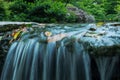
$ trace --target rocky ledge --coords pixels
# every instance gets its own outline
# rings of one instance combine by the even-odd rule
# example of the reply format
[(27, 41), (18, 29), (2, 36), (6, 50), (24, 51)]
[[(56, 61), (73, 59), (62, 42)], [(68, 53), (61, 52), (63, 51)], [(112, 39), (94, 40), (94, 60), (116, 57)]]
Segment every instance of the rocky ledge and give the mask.
[(7, 54), (9, 49), (12, 42), (10, 44), (10, 42), (13, 38), (12, 33), (13, 35), (13, 31), (19, 29), (23, 27), (27, 27), (26, 26), (28, 27), (33, 26), (38, 24), (39, 23), (31, 22), (0, 22), (0, 73), (1, 75), (3, 65), (5, 60), (5, 58)]

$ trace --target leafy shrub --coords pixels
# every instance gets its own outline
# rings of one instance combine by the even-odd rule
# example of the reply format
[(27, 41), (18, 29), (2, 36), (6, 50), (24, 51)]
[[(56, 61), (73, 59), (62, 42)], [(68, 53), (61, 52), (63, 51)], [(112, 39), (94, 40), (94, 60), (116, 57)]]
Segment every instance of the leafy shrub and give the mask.
[(116, 14), (109, 14), (106, 16), (108, 21), (119, 21), (119, 16)]
[(115, 11), (117, 12), (116, 16), (116, 20), (119, 21), (120, 21), (120, 2), (119, 5), (116, 6)]
[[(29, 19), (33, 21), (40, 22), (56, 22), (65, 21), (66, 13), (67, 15), (67, 10), (64, 4), (60, 2), (56, 2), (48, 1), (49, 2), (45, 2), (41, 3), (38, 5), (34, 7), (33, 8), (30, 12), (30, 14), (28, 16)], [(38, 4), (37, 2), (36, 4)]]
[(27, 13), (28, 13), (28, 9), (27, 8), (28, 6), (26, 2), (20, 1), (14, 1), (12, 5), (9, 6), (10, 15), (10, 19), (14, 21), (25, 21)]
[(27, 9), (27, 4), (25, 2), (21, 1), (15, 1), (9, 8), (9, 9), (11, 12), (11, 14), (15, 14), (26, 13)]
[(23, 13), (21, 13), (17, 15), (14, 14), (14, 15), (10, 17), (12, 21), (28, 21), (26, 18), (27, 14)]

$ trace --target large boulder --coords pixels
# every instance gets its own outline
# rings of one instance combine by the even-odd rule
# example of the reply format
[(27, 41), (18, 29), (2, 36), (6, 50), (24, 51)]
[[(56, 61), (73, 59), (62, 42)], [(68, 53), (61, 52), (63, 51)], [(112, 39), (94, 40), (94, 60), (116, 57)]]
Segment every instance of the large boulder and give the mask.
[(92, 15), (87, 14), (87, 12), (83, 11), (83, 10), (78, 8), (74, 6), (67, 6), (67, 8), (69, 11), (74, 13), (75, 14), (77, 18), (77, 22), (86, 22), (90, 23), (95, 22), (95, 17)]

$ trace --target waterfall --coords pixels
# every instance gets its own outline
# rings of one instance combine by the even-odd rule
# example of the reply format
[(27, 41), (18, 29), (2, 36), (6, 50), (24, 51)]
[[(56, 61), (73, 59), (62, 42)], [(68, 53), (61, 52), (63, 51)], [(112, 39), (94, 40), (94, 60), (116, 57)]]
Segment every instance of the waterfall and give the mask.
[[(1, 78), (1, 80), (82, 80), (91, 80), (90, 77), (90, 60), (89, 56), (84, 49), (84, 47), (77, 41), (76, 41), (72, 44), (64, 44), (66, 43), (65, 40), (58, 42), (43, 43), (37, 38), (33, 38), (35, 39), (22, 40), (18, 42), (13, 43), (11, 47), (7, 56), (3, 71)], [(60, 44), (59, 46), (57, 45)]]
[(96, 61), (100, 75), (101, 80), (111, 80), (111, 78), (114, 73), (116, 66), (115, 66), (119, 58), (118, 56), (110, 57), (105, 57), (104, 56), (96, 58)]
[[(108, 47), (114, 44), (120, 44), (120, 41), (116, 42), (114, 41), (119, 40), (119, 36), (118, 39), (116, 36), (115, 40), (111, 37), (107, 35), (107, 37), (99, 35), (94, 35), (88, 32), (86, 29), (77, 27), (76, 28), (68, 27), (64, 27), (62, 28), (58, 26), (56, 27), (51, 27), (40, 29), (36, 29), (36, 27), (34, 32), (30, 32), (22, 36), (20, 40), (13, 42), (11, 46), (7, 55), (6, 59), (2, 73), (0, 80), (93, 80), (91, 75), (98, 75), (100, 76), (100, 80), (111, 80), (113, 74), (116, 67), (116, 63), (120, 60), (118, 56), (111, 56), (113, 57), (105, 56), (94, 56), (94, 60), (97, 66), (95, 67), (98, 71), (98, 73), (94, 74), (92, 74), (92, 69), (94, 68), (91, 68), (92, 62), (91, 55), (95, 55), (95, 54), (99, 55), (104, 53), (107, 54), (107, 52), (113, 53), (119, 53), (119, 50), (114, 48), (116, 48), (119, 48), (119, 46), (115, 47)], [(44, 35), (45, 31), (50, 31), (52, 36), (50, 38), (54, 39), (55, 38), (60, 38), (53, 41), (51, 39), (48, 43), (47, 41), (47, 37)], [(115, 49), (115, 52), (111, 50), (112, 48)], [(103, 45), (105, 45), (105, 50)], [(62, 35), (58, 35), (61, 34), (62, 32)], [(106, 39), (107, 41), (104, 40)]]

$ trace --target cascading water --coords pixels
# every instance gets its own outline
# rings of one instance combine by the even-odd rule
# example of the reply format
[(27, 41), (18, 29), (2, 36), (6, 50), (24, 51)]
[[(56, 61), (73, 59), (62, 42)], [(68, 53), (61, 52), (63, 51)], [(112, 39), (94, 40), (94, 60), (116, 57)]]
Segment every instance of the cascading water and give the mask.
[(118, 60), (118, 56), (113, 56), (115, 57), (100, 57), (96, 59), (96, 62), (98, 67), (99, 73), (100, 71), (100, 76), (101, 80), (110, 80), (114, 70), (116, 68), (115, 65)]
[[(86, 52), (81, 47), (83, 46), (76, 46), (78, 43), (75, 44), (75, 46), (82, 49), (81, 50), (77, 50), (77, 48), (73, 53), (68, 51), (67, 46), (66, 48), (64, 44), (62, 41), (60, 47), (56, 48), (56, 44), (55, 42), (49, 43), (41, 43), (35, 39), (31, 39), (25, 42), (21, 41), (17, 43), (13, 43), (9, 52), (6, 60), (7, 62), (5, 65), (4, 70), (3, 70), (4, 72), (1, 78), (1, 80), (42, 80), (75, 80), (76, 77), (76, 80), (81, 79), (89, 80), (89, 69), (90, 65), (89, 55), (84, 53)], [(12, 49), (16, 47), (16, 49), (14, 50)], [(76, 71), (80, 70), (79, 71), (79, 72)], [(9, 74), (8, 72), (9, 70)], [(12, 66), (9, 66), (10, 65)]]
[[(105, 53), (108, 54), (107, 51), (109, 52), (109, 46), (111, 46), (115, 43), (119, 48), (118, 44), (120, 44), (120, 39), (117, 34), (117, 37), (113, 39), (112, 37), (106, 34), (104, 35), (98, 35), (96, 36), (95, 34), (99, 34), (99, 32), (94, 34), (94, 35), (85, 28), (77, 26), (73, 28), (74, 27), (70, 27), (64, 26), (65, 27), (55, 26), (51, 26), (53, 27), (41, 28), (35, 28), (34, 31), (29, 32), (22, 36), (20, 40), (14, 42), (9, 50), (5, 63), (3, 71), (1, 76), (1, 80), (93, 80), (92, 78), (91, 65), (92, 61), (90, 56), (96, 54), (100, 55)], [(94, 57), (97, 67), (100, 77), (100, 80), (110, 80), (114, 70), (116, 63), (119, 59), (118, 60), (119, 56), (111, 57), (104, 57), (100, 56), (102, 57)], [(47, 41), (48, 37), (45, 36), (45, 31), (47, 31), (51, 32), (53, 37), (49, 38), (53, 40), (51, 40)], [(116, 49), (116, 54), (120, 53), (118, 49)], [(106, 48), (107, 45), (107, 49), (104, 49), (104, 44)], [(61, 34), (65, 34), (64, 38), (63, 35), (58, 35)], [(56, 39), (56, 34), (59, 39)], [(100, 51), (103, 49), (105, 51)], [(112, 53), (114, 52), (110, 52), (110, 54)]]

